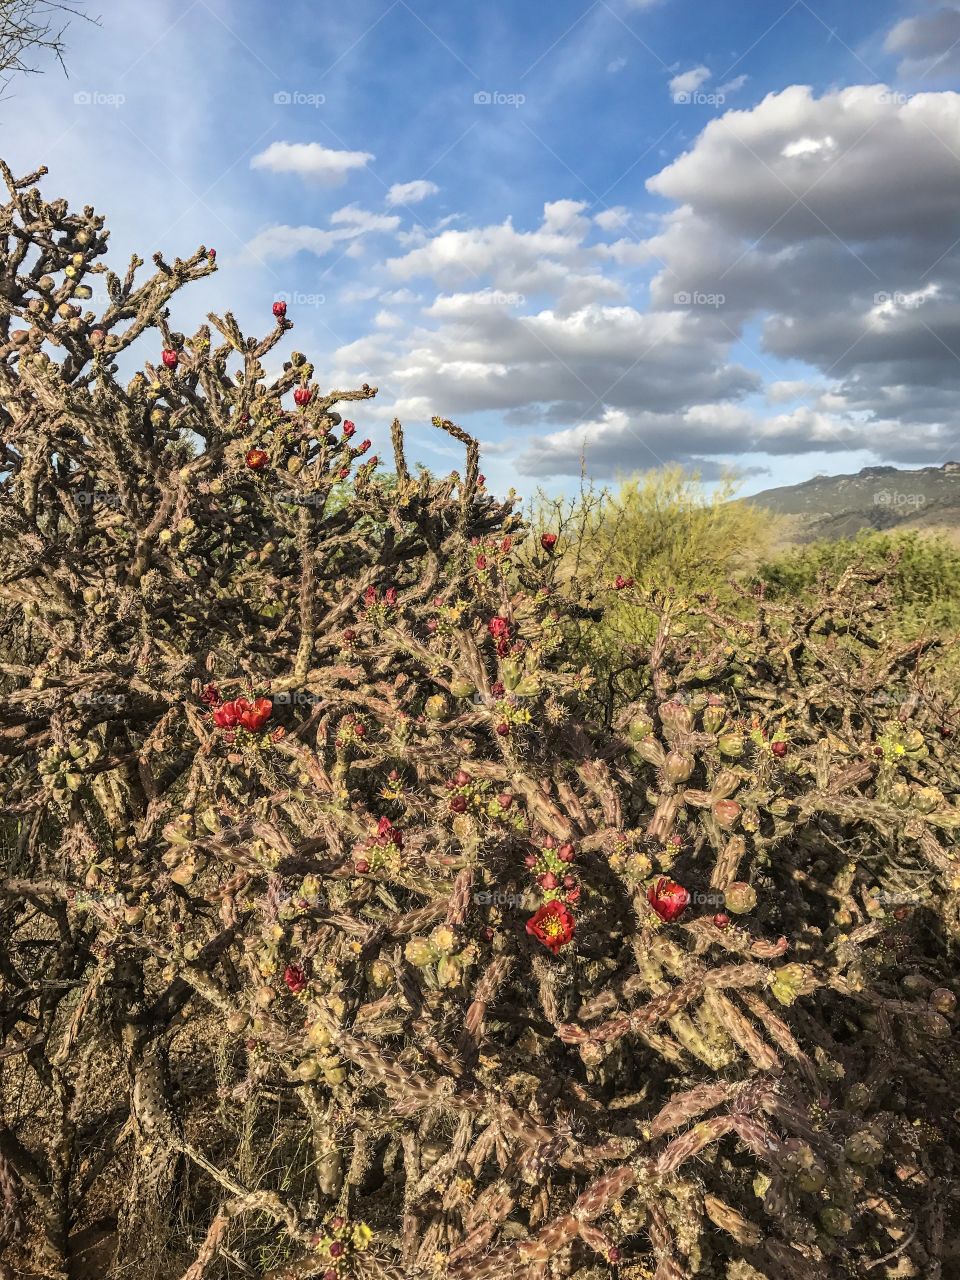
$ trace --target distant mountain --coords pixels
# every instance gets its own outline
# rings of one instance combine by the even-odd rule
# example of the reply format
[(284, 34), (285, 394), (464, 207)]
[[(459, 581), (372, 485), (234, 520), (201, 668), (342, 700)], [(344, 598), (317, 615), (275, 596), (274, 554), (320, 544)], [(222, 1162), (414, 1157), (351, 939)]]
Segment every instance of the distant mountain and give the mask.
[(785, 541), (802, 543), (816, 540), (849, 537), (864, 529), (887, 530), (913, 528), (947, 533), (960, 540), (960, 462), (953, 461), (938, 467), (904, 470), (889, 466), (868, 467), (853, 475), (829, 476), (822, 475), (796, 485), (770, 489), (740, 500), (764, 508), (784, 517)]

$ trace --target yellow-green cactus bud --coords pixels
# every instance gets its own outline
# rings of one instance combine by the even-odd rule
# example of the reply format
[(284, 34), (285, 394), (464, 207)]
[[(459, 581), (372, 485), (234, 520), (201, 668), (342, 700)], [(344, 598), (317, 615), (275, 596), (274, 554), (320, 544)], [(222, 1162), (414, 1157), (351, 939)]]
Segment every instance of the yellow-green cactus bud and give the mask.
[(724, 892), (724, 902), (727, 909), (735, 914), (745, 914), (753, 910), (757, 903), (757, 893), (753, 886), (744, 882), (736, 882), (729, 885)]
[(803, 965), (795, 963), (784, 965), (776, 971), (771, 986), (771, 990), (778, 1002), (786, 1006), (792, 1005), (801, 993), (805, 984), (806, 972)]

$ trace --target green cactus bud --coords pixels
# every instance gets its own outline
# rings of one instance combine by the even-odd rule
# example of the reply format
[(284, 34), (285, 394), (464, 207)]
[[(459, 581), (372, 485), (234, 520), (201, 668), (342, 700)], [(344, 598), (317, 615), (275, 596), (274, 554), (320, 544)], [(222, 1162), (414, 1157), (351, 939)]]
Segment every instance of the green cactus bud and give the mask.
[(448, 925), (442, 924), (434, 929), (429, 938), (433, 948), (442, 955), (450, 955), (456, 949), (457, 941), (454, 931)]
[(936, 786), (924, 786), (916, 789), (912, 794), (912, 802), (914, 807), (922, 813), (931, 813), (945, 804), (945, 796)]
[(755, 908), (758, 900), (757, 892), (750, 884), (743, 882), (733, 882), (724, 891), (724, 902), (727, 909), (735, 914), (747, 914)]
[(744, 754), (745, 742), (742, 733), (728, 732), (718, 737), (718, 747), (722, 755), (732, 758), (739, 758)]
[(514, 690), (515, 694), (519, 697), (531, 697), (536, 695), (540, 690), (540, 684), (539, 680), (531, 676), (525, 676), (519, 681)]
[(800, 963), (790, 963), (776, 970), (771, 985), (771, 991), (779, 1003), (785, 1006), (792, 1005), (802, 992), (806, 979), (806, 970)]
[(663, 773), (667, 781), (675, 785), (687, 781), (692, 774), (695, 763), (694, 758), (687, 753), (672, 751), (666, 756), (663, 767)]
[(883, 1158), (884, 1152), (884, 1145), (874, 1132), (868, 1129), (861, 1129), (849, 1137), (845, 1144), (845, 1152), (847, 1159), (854, 1163), (869, 1166), (874, 1166), (879, 1164)]
[(630, 739), (635, 742), (641, 742), (652, 734), (654, 726), (651, 720), (646, 715), (642, 714), (634, 717), (630, 722), (627, 729), (627, 734)]
[(705, 733), (714, 734), (719, 732), (726, 720), (726, 709), (720, 705), (710, 704), (704, 710), (702, 716), (702, 726)]
[(406, 945), (404, 952), (405, 957), (414, 967), (423, 968), (432, 963), (436, 958), (436, 952), (428, 939), (423, 937), (417, 937), (410, 940)]
[(476, 687), (471, 681), (461, 678), (457, 678), (452, 681), (450, 686), (452, 695), (459, 699), (472, 699), (477, 691)]
[(427, 717), (432, 720), (437, 721), (443, 719), (448, 713), (449, 709), (447, 701), (442, 695), (436, 694), (427, 698), (425, 703), (424, 710)]
[(226, 1023), (226, 1027), (229, 1032), (234, 1035), (239, 1035), (245, 1030), (249, 1022), (249, 1015), (244, 1011), (237, 1011), (227, 1016)]
[(316, 1059), (312, 1058), (302, 1060), (296, 1069), (296, 1076), (302, 1081), (307, 1082), (315, 1080), (322, 1074), (322, 1070)]

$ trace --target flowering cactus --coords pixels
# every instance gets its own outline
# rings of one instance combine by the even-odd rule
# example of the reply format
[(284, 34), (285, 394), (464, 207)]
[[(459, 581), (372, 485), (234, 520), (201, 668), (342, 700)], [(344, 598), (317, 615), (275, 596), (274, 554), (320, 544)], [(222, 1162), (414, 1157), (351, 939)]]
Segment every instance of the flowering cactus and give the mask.
[[(19, 180), (0, 166), (9, 194), (1, 225), (0, 631), (5, 646), (0, 724), (7, 859), (1, 881), (4, 1043), (0, 1053), (0, 1242), (14, 1273), (67, 1275), (82, 1233), (117, 1222), (102, 1274), (320, 1276), (328, 1280), (635, 1275), (713, 1279), (872, 1275), (888, 1264), (935, 1277), (949, 1265), (941, 1227), (958, 1192), (955, 1035), (960, 775), (926, 645), (892, 646), (882, 583), (863, 573), (825, 586), (812, 607), (749, 594), (731, 617), (711, 600), (663, 599), (628, 581), (579, 581), (556, 534), (545, 539), (481, 483), (477, 442), (447, 418), (433, 424), (466, 455), (450, 477), (410, 473), (401, 423), (392, 425), (393, 479), (377, 479), (339, 412), (375, 396), (375, 387), (323, 394), (304, 355), (283, 350), (291, 325), (280, 302), (269, 333), (248, 339), (228, 312), (186, 336), (168, 328), (174, 294), (218, 269), (205, 247), (150, 277), (103, 272), (109, 302), (97, 313), (72, 310), (107, 243), (102, 217), (40, 198), (37, 172)], [(625, 655), (642, 695), (628, 699), (592, 675), (583, 621), (636, 600), (656, 623), (653, 643)], [(299, 388), (302, 414), (282, 409)]]

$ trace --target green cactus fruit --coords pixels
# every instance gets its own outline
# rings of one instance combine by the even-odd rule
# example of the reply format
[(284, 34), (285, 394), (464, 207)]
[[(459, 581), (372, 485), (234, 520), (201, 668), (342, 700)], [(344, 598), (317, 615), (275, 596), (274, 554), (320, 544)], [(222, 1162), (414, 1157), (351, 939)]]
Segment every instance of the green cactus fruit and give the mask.
[(404, 952), (405, 957), (414, 967), (423, 968), (432, 963), (436, 957), (436, 953), (430, 941), (423, 937), (415, 937), (407, 943)]
[(819, 1220), (825, 1232), (832, 1236), (840, 1236), (849, 1233), (852, 1229), (853, 1224), (850, 1216), (838, 1208), (832, 1206), (821, 1210)]
[(912, 802), (914, 807), (922, 813), (931, 813), (945, 804), (944, 793), (934, 786), (924, 786), (916, 789), (912, 794)]
[(705, 733), (714, 734), (719, 732), (726, 720), (726, 710), (722, 705), (710, 704), (704, 709), (702, 717), (702, 726)]
[(668, 782), (676, 785), (688, 780), (694, 771), (695, 759), (687, 753), (672, 750), (666, 757), (663, 767), (663, 773)]
[(459, 699), (472, 699), (477, 691), (476, 686), (469, 680), (459, 678), (453, 680), (450, 687), (452, 695)]
[(627, 730), (627, 735), (633, 742), (640, 742), (649, 737), (652, 732), (654, 727), (652, 721), (645, 715), (636, 715), (629, 723)]
[(757, 892), (750, 884), (743, 882), (733, 882), (724, 891), (724, 903), (727, 909), (737, 915), (746, 914), (754, 909), (758, 900)]
[(852, 1163), (868, 1166), (877, 1166), (883, 1158), (884, 1150), (884, 1144), (875, 1133), (868, 1129), (861, 1129), (850, 1136), (845, 1143), (845, 1155)]
[(538, 679), (532, 676), (525, 676), (519, 681), (514, 690), (515, 694), (520, 697), (531, 697), (536, 695), (540, 690), (540, 683)]
[(729, 732), (720, 735), (718, 739), (718, 747), (722, 755), (732, 758), (739, 758), (743, 755), (745, 747), (745, 741), (742, 734), (734, 732)]
[(449, 710), (447, 700), (440, 694), (429, 696), (426, 700), (424, 708), (426, 716), (431, 720), (438, 721), (442, 719), (447, 715)]
[(785, 1006), (791, 1006), (799, 996), (804, 988), (806, 977), (806, 970), (801, 964), (793, 963), (782, 966), (776, 970), (771, 985), (771, 991), (779, 1003)]
[(296, 1070), (296, 1075), (301, 1081), (308, 1082), (318, 1079), (322, 1072), (321, 1068), (316, 1059), (309, 1058), (300, 1062)]
[(731, 830), (736, 823), (741, 813), (741, 807), (738, 802), (730, 799), (724, 799), (713, 804), (711, 811), (718, 825), (725, 830)]

